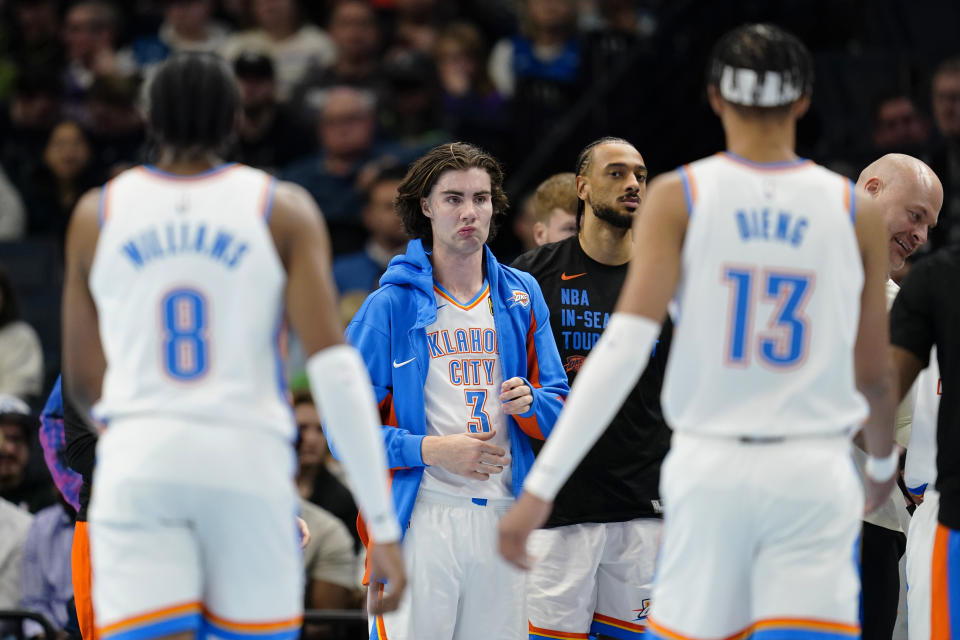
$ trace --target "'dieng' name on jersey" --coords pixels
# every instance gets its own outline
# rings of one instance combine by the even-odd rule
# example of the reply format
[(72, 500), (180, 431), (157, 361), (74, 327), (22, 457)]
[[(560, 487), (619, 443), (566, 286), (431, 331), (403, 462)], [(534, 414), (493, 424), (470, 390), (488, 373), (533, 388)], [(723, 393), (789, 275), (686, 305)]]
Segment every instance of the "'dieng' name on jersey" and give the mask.
[(734, 213), (740, 238), (745, 242), (755, 240), (778, 241), (798, 248), (802, 243), (809, 224), (807, 218), (803, 216), (798, 216), (786, 211), (780, 211), (774, 214), (768, 208), (756, 210), (738, 210)]
[(232, 270), (236, 268), (249, 249), (248, 243), (236, 237), (233, 232), (222, 229), (209, 229), (205, 223), (180, 222), (168, 224), (162, 227), (154, 226), (146, 229), (122, 243), (121, 250), (137, 271), (153, 262), (166, 257), (189, 255), (195, 255), (208, 258)]

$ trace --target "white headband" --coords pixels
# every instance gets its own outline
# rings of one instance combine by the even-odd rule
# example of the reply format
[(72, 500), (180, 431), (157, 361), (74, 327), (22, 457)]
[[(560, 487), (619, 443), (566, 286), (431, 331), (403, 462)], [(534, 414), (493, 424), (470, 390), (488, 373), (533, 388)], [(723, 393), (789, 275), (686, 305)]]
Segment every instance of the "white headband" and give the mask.
[(741, 106), (762, 107), (775, 107), (785, 105), (793, 102), (802, 96), (802, 88), (785, 80), (784, 74), (772, 71), (765, 71), (762, 82), (757, 72), (751, 69), (737, 68), (726, 66), (722, 70), (719, 86), (720, 95), (727, 101)]

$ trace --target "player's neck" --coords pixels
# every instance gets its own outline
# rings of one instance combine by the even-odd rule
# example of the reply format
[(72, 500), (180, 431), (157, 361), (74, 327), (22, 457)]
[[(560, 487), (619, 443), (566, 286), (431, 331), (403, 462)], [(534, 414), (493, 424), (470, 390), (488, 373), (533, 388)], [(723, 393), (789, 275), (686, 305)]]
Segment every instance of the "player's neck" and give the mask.
[(795, 121), (787, 119), (746, 121), (738, 118), (724, 119), (728, 152), (729, 151), (756, 163), (787, 162), (797, 159), (795, 129)]
[(208, 154), (201, 156), (182, 157), (169, 150), (161, 151), (159, 159), (154, 166), (163, 171), (179, 175), (192, 175), (202, 173), (210, 170), (222, 164), (223, 160), (214, 154)]
[(602, 264), (615, 266), (624, 264), (630, 260), (632, 244), (632, 234), (630, 229), (619, 229), (598, 219), (586, 211), (583, 217), (583, 226), (578, 235), (581, 248), (591, 259)]
[(457, 299), (463, 301), (469, 300), (479, 292), (484, 280), (483, 267), (483, 249), (469, 254), (456, 254), (448, 253), (442, 248), (436, 248), (431, 256), (434, 280)]

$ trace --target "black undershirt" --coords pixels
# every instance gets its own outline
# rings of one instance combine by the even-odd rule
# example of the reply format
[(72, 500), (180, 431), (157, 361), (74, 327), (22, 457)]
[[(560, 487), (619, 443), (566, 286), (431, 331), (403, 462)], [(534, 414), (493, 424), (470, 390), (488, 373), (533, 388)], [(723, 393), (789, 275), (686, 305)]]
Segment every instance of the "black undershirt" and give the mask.
[[(660, 395), (673, 326), (667, 318), (649, 365), (604, 434), (587, 455), (558, 494), (546, 527), (595, 522), (619, 522), (644, 517), (659, 517), (662, 510), (659, 499), (660, 465), (669, 447), (671, 433), (662, 416)], [(612, 266), (599, 263), (585, 254), (576, 235), (563, 241), (543, 246), (521, 255), (511, 266), (530, 272), (538, 280), (550, 312), (550, 323), (570, 384), (609, 320), (626, 276), (628, 265)], [(543, 443), (533, 440), (534, 450), (538, 452)]]

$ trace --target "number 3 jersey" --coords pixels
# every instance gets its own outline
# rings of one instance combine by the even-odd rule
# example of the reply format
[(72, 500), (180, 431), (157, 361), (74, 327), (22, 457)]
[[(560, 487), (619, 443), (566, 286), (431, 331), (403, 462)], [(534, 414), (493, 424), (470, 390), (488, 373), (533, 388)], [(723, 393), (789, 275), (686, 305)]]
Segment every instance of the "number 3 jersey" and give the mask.
[(107, 364), (100, 401), (93, 410), (100, 419), (170, 416), (271, 430), (292, 439), (294, 427), (285, 394), (279, 344), (286, 276), (268, 228), (276, 180), (266, 173), (240, 164), (228, 164), (192, 177), (176, 176), (145, 165), (124, 172), (106, 184), (101, 195), (101, 230), (88, 282), (98, 311), (100, 336)]
[[(434, 289), (437, 305), (437, 320), (425, 328), (430, 359), (424, 391), (427, 436), (441, 436), (468, 433), (497, 433), (487, 442), (502, 447), (509, 456), (511, 450), (508, 428), (499, 397), (503, 378), (498, 352), (497, 338), (488, 283), (484, 282), (480, 292), (470, 301), (462, 304), (435, 282)], [(438, 466), (426, 466), (421, 484), (423, 488), (455, 495), (482, 498), (512, 497), (511, 469), (508, 464), (500, 474), (491, 474), (487, 481), (454, 474)]]
[(676, 296), (678, 310), (663, 392), (663, 406), (668, 422), (675, 430), (726, 436), (782, 436), (838, 433), (853, 429), (867, 414), (867, 404), (855, 387), (853, 351), (857, 335), (864, 273), (854, 226), (856, 212), (853, 182), (804, 159), (786, 163), (757, 164), (727, 152), (679, 168), (690, 216), (682, 253), (681, 277)]

